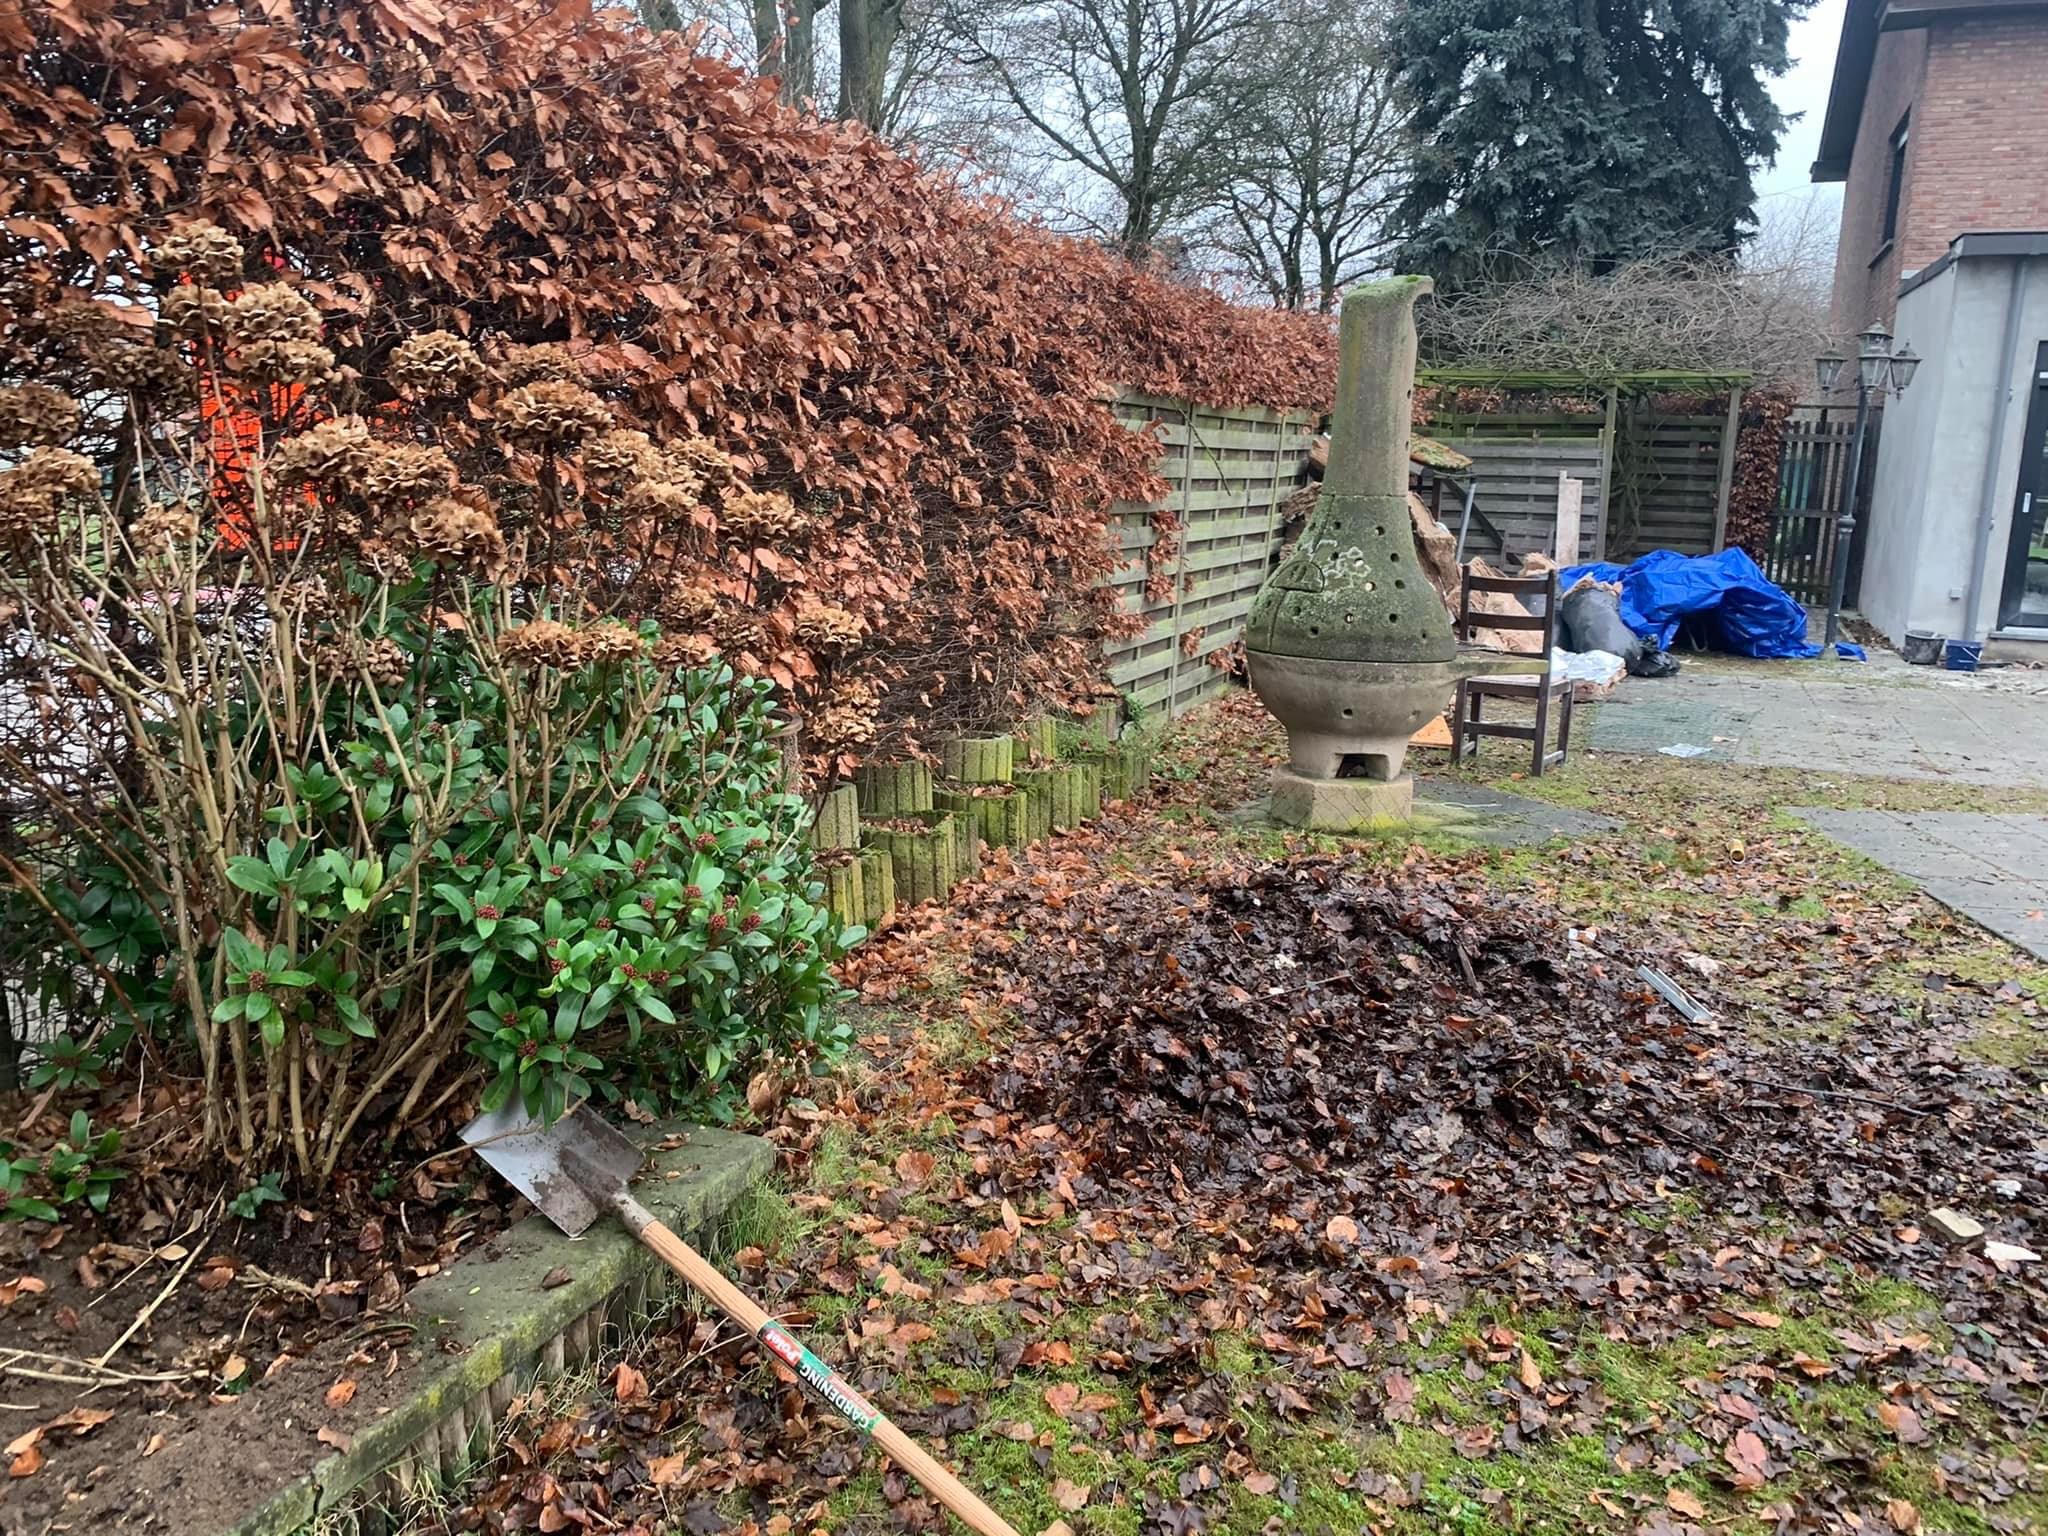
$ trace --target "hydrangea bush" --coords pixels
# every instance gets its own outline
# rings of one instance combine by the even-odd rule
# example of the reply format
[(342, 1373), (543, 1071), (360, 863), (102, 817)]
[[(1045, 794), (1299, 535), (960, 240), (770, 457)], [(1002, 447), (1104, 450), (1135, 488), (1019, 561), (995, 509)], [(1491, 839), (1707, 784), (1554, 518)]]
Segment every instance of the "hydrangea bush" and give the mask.
[[(170, 1076), (213, 1154), (316, 1182), (407, 1135), (439, 1145), (457, 1117), (513, 1098), (549, 1117), (583, 1094), (716, 1110), (739, 1072), (769, 1052), (791, 1067), (830, 1059), (843, 1046), (830, 965), (861, 935), (831, 918), (811, 870), (804, 801), (789, 789), (774, 690), (745, 651), (747, 610), (725, 590), (674, 581), (678, 540), (693, 542), (691, 566), (765, 548), (803, 521), (788, 497), (753, 490), (734, 461), (702, 438), (665, 444), (624, 429), (558, 346), (479, 348), (447, 331), (404, 340), (378, 380), (337, 369), (318, 313), (288, 282), (244, 280), (240, 245), (214, 227), (172, 234), (154, 252), (163, 290), (133, 312), (54, 302), (18, 334), (45, 381), (0, 389), (0, 592), (17, 617), (0, 750), (7, 819), (0, 851), (10, 969), (76, 1025), (41, 1053), (95, 1084), (143, 1066)], [(809, 604), (799, 618), (825, 655), (852, 656), (865, 636), (848, 614)], [(862, 730), (857, 691), (835, 700), (827, 683), (815, 706)]]

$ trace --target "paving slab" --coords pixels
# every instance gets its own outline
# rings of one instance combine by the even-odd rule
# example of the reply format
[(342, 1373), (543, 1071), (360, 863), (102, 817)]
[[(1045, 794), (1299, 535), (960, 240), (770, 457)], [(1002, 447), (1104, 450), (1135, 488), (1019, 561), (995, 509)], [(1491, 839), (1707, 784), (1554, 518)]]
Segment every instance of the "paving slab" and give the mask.
[(2041, 959), (2048, 960), (2048, 816), (2010, 814), (1804, 808), (1795, 813), (1831, 837), (1918, 884), (1939, 901)]
[(1896, 665), (1863, 667), (1843, 661), (1745, 663), (1719, 657), (1706, 665), (1693, 660), (1673, 679), (1626, 679), (1614, 697), (1597, 706), (1585, 738), (1595, 750), (1649, 754), (1674, 746), (1703, 747), (1705, 760), (1893, 778), (1932, 779), (1981, 786), (2048, 786), (2048, 676), (2038, 673), (1972, 676)]
[(1444, 824), (1444, 828), (1472, 841), (1506, 847), (1537, 845), (1559, 837), (1578, 840), (1615, 830), (1620, 824), (1609, 816), (1483, 787), (1454, 777), (1416, 779), (1416, 798), (1451, 813), (1455, 819)]

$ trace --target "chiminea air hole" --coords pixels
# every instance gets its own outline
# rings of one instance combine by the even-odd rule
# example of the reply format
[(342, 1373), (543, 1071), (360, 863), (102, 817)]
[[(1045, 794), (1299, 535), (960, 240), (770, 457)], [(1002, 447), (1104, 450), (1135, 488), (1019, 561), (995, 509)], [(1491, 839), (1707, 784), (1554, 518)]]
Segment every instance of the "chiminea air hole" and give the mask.
[(1385, 758), (1383, 754), (1347, 753), (1341, 755), (1336, 778), (1341, 779), (1384, 779), (1388, 776), (1385, 771)]

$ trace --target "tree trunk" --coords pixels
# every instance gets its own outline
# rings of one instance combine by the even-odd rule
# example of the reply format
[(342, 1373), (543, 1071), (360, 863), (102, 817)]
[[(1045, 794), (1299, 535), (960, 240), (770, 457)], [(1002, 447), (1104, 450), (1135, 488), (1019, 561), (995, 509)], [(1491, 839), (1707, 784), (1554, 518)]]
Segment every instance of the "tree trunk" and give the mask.
[(840, 44), (840, 77), (839, 116), (857, 120), (876, 130), (881, 127), (885, 104), (889, 61), (901, 31), (902, 0), (840, 0), (839, 30)]

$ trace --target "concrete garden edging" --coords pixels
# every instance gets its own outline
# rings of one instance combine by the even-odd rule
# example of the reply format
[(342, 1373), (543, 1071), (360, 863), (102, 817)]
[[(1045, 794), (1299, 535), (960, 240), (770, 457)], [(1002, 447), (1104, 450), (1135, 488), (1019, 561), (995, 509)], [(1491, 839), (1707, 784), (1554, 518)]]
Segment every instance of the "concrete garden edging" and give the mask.
[[(255, 1506), (225, 1536), (285, 1536), (350, 1505), (401, 1509), (424, 1489), (453, 1484), (490, 1450), (497, 1421), (515, 1396), (537, 1378), (557, 1376), (590, 1360), (657, 1305), (673, 1280), (663, 1263), (609, 1219), (572, 1242), (536, 1213), (496, 1240), (415, 1286), (407, 1297), (410, 1313), (442, 1343), (439, 1352), (417, 1365), (406, 1398), (354, 1432), (350, 1443), (283, 1488), (255, 1496)], [(659, 1219), (687, 1238), (709, 1230), (773, 1166), (773, 1148), (759, 1137), (692, 1126), (656, 1144), (634, 1193)], [(569, 1271), (568, 1281), (548, 1289), (542, 1281), (558, 1268)], [(372, 1512), (362, 1528), (379, 1528)]]

